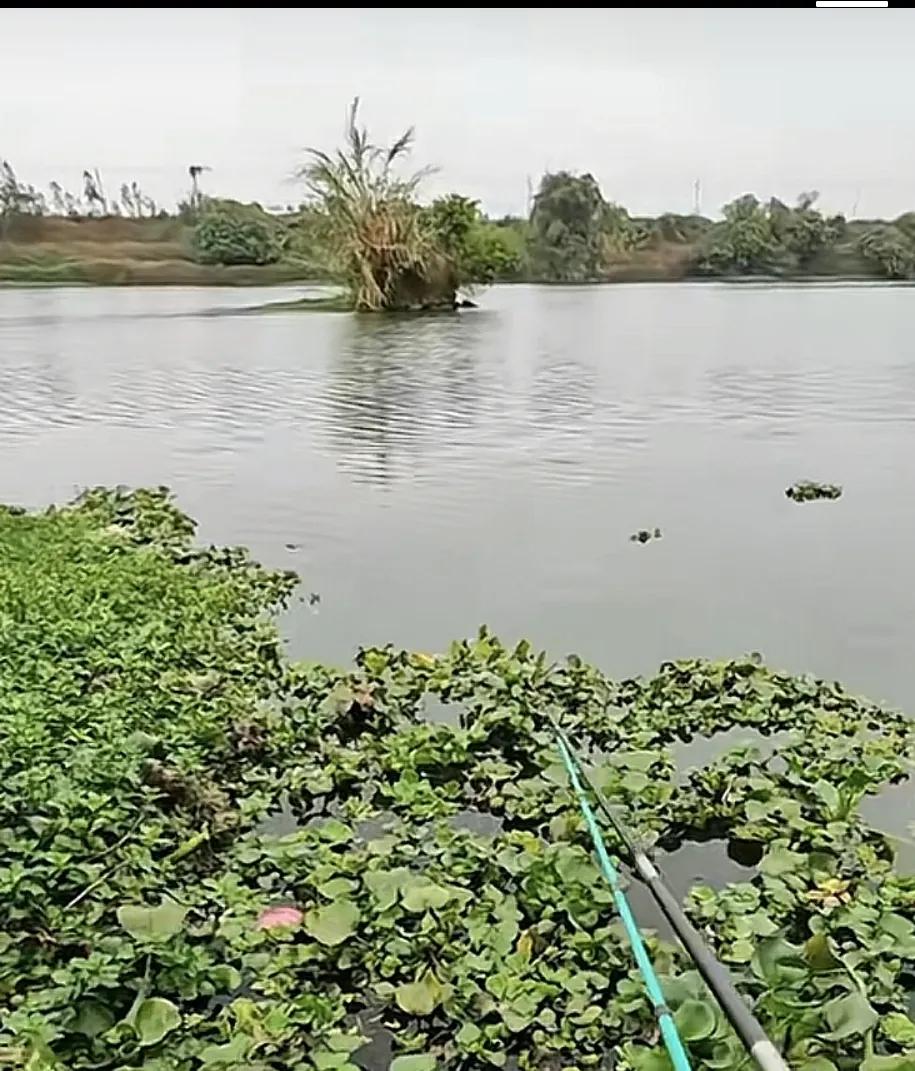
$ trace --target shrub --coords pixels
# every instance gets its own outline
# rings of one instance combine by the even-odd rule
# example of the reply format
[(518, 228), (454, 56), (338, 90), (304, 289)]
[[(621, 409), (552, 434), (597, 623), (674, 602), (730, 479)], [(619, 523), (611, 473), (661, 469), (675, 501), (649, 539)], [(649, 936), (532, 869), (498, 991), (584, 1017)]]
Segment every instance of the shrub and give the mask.
[(276, 262), (280, 258), (281, 248), (274, 221), (257, 206), (246, 206), (233, 202), (210, 202), (194, 230), (194, 246), (197, 259), (204, 264), (239, 265), (262, 265)]
[(878, 268), (885, 277), (891, 279), (907, 279), (912, 277), (915, 270), (915, 250), (903, 232), (893, 226), (886, 226), (865, 234), (859, 241), (859, 250), (864, 257)]

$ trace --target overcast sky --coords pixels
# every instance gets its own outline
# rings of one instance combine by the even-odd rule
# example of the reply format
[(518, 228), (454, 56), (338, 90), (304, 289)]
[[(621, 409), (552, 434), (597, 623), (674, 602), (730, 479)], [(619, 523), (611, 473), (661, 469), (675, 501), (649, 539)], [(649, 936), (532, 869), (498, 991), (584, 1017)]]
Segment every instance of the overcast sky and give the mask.
[(416, 162), (439, 166), (428, 193), (457, 190), (480, 198), (490, 213), (524, 212), (528, 176), (534, 183), (545, 169), (591, 170), (606, 194), (636, 213), (690, 210), (697, 177), (706, 214), (744, 191), (793, 199), (799, 191), (816, 187), (829, 210), (891, 216), (915, 207), (915, 11), (807, 9), (312, 9), (6, 9), (0, 21), (0, 156), (11, 160), (21, 177), (43, 187), (53, 178), (76, 190), (84, 166), (98, 166), (109, 189), (135, 177), (159, 201), (173, 202), (186, 189), (189, 163), (210, 165), (204, 188), (221, 195), (279, 203), (297, 201), (297, 186), (286, 181), (306, 145), (333, 147), (339, 139), (348, 101), (361, 94), (365, 121), (379, 140), (416, 125)]

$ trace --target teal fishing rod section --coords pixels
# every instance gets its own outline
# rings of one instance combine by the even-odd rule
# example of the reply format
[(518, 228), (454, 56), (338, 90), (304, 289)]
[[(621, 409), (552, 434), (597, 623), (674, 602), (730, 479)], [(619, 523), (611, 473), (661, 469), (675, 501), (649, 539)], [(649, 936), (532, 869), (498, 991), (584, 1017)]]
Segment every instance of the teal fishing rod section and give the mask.
[(572, 754), (562, 735), (557, 735), (557, 745), (586, 823), (604, 876), (611, 887), (618, 913), (622, 921), (644, 982), (646, 991), (656, 1014), (661, 1035), (675, 1071), (692, 1071), (689, 1059), (672, 1016), (638, 926), (620, 882), (620, 875), (607, 850), (601, 831), (580, 780)]
[[(691, 958), (748, 1053), (761, 1071), (790, 1071), (785, 1061), (737, 990), (728, 972), (690, 922), (679, 902), (666, 885), (660, 872), (614, 812), (600, 790), (591, 781), (567, 736), (555, 718), (548, 714), (559, 750), (580, 803), (584, 800), (583, 784), (587, 786), (624, 849), (636, 875), (647, 887), (681, 943)], [(593, 822), (593, 813), (585, 798), (582, 808), (591, 831)]]

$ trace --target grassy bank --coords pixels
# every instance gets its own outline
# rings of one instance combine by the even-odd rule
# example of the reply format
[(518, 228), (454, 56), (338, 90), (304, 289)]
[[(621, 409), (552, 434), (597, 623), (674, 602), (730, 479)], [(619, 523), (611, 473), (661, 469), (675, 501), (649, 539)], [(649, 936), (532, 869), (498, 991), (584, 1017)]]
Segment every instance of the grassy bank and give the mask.
[(208, 265), (197, 262), (193, 247), (193, 227), (178, 218), (155, 219), (30, 217), (17, 218), (0, 244), (0, 283), (14, 284), (171, 285), (269, 285), (315, 278), (315, 267), (301, 259), (287, 259), (264, 265)]
[[(911, 770), (915, 737), (909, 720), (849, 696), (836, 684), (778, 674), (753, 661), (668, 663), (651, 679), (613, 681), (575, 659), (551, 666), (525, 644), (509, 650), (486, 632), (439, 655), (363, 649), (350, 671), (286, 661), (273, 615), (293, 595), (294, 576), (264, 571), (239, 550), (195, 550), (192, 525), (161, 492), (94, 492), (71, 507), (39, 514), (0, 510), (0, 895), (6, 919), (0, 938), (0, 1062), (16, 1068), (194, 1071), (199, 1068), (350, 1070), (390, 1050), (393, 1070), (596, 1067), (613, 1051), (618, 1069), (662, 1070), (655, 1025), (541, 713), (555, 710), (571, 734), (596, 756), (594, 776), (661, 852), (710, 835), (752, 846), (758, 864), (749, 880), (720, 890), (694, 887), (687, 904), (795, 1069), (905, 1071), (915, 1066), (915, 1027), (905, 1013), (913, 985), (915, 881), (894, 870), (894, 843), (860, 820), (858, 802)], [(696, 1067), (744, 1067), (735, 1039), (681, 953), (651, 938), (650, 946)], [(738, 725), (787, 734), (771, 762), (751, 748), (726, 751), (705, 768), (684, 775), (673, 763), (672, 742)]]

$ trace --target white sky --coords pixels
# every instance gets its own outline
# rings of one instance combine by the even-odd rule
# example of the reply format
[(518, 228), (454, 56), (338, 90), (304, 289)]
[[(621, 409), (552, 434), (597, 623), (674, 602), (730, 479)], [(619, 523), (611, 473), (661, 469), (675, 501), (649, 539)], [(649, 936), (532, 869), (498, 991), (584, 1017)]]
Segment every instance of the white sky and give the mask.
[(417, 127), (416, 163), (439, 166), (428, 193), (456, 190), (480, 198), (491, 213), (525, 211), (527, 176), (535, 182), (544, 169), (591, 170), (607, 195), (637, 213), (691, 210), (694, 179), (702, 181), (702, 209), (709, 214), (743, 191), (792, 199), (803, 189), (819, 188), (826, 209), (889, 216), (915, 207), (915, 10), (816, 9), (812, 7), (797, 9), (203, 9), (6, 9), (0, 19), (0, 157), (9, 158), (22, 178), (43, 187), (53, 178), (76, 190), (83, 167), (98, 166), (109, 190), (134, 177), (159, 201), (173, 202), (186, 190), (188, 163), (212, 166), (203, 183), (208, 192), (271, 203), (297, 202), (298, 189), (286, 180), (307, 144), (329, 149), (338, 142), (349, 100), (361, 94), (364, 118), (378, 141), (390, 139), (411, 123)]

